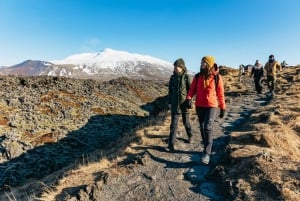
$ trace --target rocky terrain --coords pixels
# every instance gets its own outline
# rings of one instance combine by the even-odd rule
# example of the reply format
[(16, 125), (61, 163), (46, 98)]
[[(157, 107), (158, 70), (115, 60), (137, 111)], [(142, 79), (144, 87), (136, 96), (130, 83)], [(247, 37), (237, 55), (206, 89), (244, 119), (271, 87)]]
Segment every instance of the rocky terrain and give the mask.
[[(254, 85), (251, 78), (244, 76), (242, 82), (238, 82), (237, 70), (227, 69), (223, 76), (225, 84), (227, 109), (225, 118), (215, 120), (214, 152), (211, 163), (207, 166), (200, 163), (202, 147), (197, 119), (194, 110), (190, 111), (194, 137), (193, 144), (186, 143), (186, 135), (181, 124), (179, 129), (174, 154), (166, 150), (171, 115), (165, 110), (167, 89), (167, 84), (163, 82), (139, 81), (122, 78), (106, 82), (50, 77), (21, 77), (5, 76), (1, 77), (1, 160), (0, 170), (1, 180), (1, 200), (166, 200), (299, 200), (300, 194), (299, 190), (300, 182), (299, 114), (300, 66), (284, 69), (279, 78), (275, 98), (267, 94), (257, 95), (253, 89)], [(265, 86), (264, 92), (268, 92)]]
[(126, 78), (121, 78), (105, 82), (99, 82), (92, 80), (78, 80), (61, 77), (29, 77), (1, 76), (0, 109), (1, 113), (0, 122), (1, 143), (0, 162), (0, 187), (2, 191), (8, 186), (12, 187), (20, 185), (28, 180), (42, 178), (64, 167), (74, 163), (78, 158), (84, 158), (90, 153), (103, 149), (111, 142), (131, 132), (139, 126), (145, 124), (151, 116), (158, 112), (163, 104), (155, 102), (165, 101), (166, 92), (166, 85), (159, 82), (130, 80)]

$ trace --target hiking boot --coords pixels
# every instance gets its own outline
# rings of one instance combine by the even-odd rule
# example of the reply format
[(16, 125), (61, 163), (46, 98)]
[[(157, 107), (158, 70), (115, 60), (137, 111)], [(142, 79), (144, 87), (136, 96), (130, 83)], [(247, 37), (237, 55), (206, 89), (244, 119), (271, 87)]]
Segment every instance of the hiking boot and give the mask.
[(189, 130), (188, 128), (187, 133), (188, 138), (187, 143), (192, 143), (192, 138), (193, 136), (190, 128)]
[(207, 165), (208, 164), (209, 164), (210, 159), (210, 155), (208, 154), (204, 154), (202, 157), (202, 163)]
[(173, 152), (174, 150), (174, 146), (172, 145), (168, 145), (167, 150), (168, 148), (169, 152)]
[(192, 138), (192, 136), (189, 136), (187, 141), (190, 145), (193, 141)]

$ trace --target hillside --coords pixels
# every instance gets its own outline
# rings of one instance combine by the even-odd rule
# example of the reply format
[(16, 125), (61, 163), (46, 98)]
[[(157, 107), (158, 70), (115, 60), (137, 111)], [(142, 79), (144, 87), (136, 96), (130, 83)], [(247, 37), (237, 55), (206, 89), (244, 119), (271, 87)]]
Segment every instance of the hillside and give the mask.
[(209, 166), (204, 166), (199, 162), (202, 148), (196, 115), (193, 110), (191, 118), (195, 138), (192, 144), (185, 143), (186, 137), (181, 123), (178, 133), (175, 153), (170, 153), (165, 150), (169, 130), (170, 118), (169, 112), (162, 112), (167, 91), (166, 83), (120, 79), (102, 83), (89, 80), (76, 81), (65, 78), (51, 78), (45, 77), (29, 78), (2, 76), (1, 130), (1, 142), (2, 152), (2, 162), (0, 167), (2, 200), (149, 200), (299, 200), (300, 175), (299, 171), (300, 139), (299, 111), (300, 66), (283, 70), (279, 78), (276, 97), (271, 98), (265, 95), (256, 96), (252, 79), (245, 76), (241, 83), (237, 82), (237, 71), (229, 69), (224, 77), (226, 94), (227, 110), (225, 118), (216, 120), (215, 126), (216, 130), (214, 148), (215, 153)]

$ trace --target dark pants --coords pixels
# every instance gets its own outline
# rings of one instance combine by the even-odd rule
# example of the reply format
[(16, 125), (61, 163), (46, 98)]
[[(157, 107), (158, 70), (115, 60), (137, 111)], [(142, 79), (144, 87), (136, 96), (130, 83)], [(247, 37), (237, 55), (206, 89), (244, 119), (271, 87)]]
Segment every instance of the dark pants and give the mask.
[(204, 154), (211, 154), (212, 150), (213, 140), (213, 125), (217, 112), (217, 108), (208, 108), (196, 107), (196, 110), (200, 126), (200, 131), (204, 148)]
[(255, 90), (258, 92), (256, 93), (261, 93), (262, 91), (262, 86), (260, 82), (260, 77), (258, 78), (254, 78), (255, 88)]
[(276, 80), (276, 77), (268, 75), (267, 76), (267, 85), (270, 92), (274, 92)]
[[(170, 134), (169, 137), (169, 146), (174, 146), (176, 139), (176, 133), (178, 125), (179, 115), (181, 114), (177, 113), (172, 113), (171, 116)], [(188, 137), (190, 137), (192, 136), (191, 127), (189, 119), (189, 113), (182, 113), (182, 118), (183, 124), (187, 133)]]

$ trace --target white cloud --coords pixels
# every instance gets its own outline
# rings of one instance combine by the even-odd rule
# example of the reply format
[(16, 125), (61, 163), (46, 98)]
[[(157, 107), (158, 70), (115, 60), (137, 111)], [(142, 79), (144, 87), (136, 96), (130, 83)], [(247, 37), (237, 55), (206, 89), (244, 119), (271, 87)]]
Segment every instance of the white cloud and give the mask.
[(95, 37), (96, 38), (90, 38), (83, 42), (82, 46), (81, 47), (81, 51), (86, 52), (92, 52), (99, 51), (100, 47), (100, 46), (102, 42), (101, 40)]

